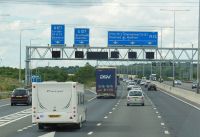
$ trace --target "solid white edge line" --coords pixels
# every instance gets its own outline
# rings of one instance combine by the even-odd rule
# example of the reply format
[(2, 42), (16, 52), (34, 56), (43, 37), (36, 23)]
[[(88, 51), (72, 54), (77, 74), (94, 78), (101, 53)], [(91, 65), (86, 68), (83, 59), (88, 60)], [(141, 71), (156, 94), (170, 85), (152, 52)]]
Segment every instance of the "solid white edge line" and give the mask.
[(164, 90), (162, 93), (167, 94), (167, 95), (172, 97), (190, 106), (198, 110), (200, 110), (200, 108), (196, 106), (185, 101), (175, 96), (165, 92)]
[(89, 102), (95, 99), (97, 97), (94, 97), (90, 99), (87, 101)]
[(93, 134), (92, 130), (91, 132), (88, 132), (88, 135), (92, 135)]

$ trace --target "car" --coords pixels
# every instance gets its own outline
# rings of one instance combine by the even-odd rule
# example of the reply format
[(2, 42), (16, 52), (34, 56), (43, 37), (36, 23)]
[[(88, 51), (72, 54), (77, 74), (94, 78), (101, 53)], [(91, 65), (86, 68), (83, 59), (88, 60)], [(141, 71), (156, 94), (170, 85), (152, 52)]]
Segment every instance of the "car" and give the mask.
[(175, 80), (174, 83), (176, 85), (181, 85), (183, 83), (179, 80)]
[(141, 80), (140, 85), (145, 85), (146, 84), (146, 80)]
[(139, 86), (135, 86), (137, 85), (133, 86), (132, 85), (131, 90), (138, 89), (136, 90), (141, 90), (142, 92), (142, 88)]
[(22, 104), (31, 105), (32, 103), (32, 94), (31, 89), (19, 88), (17, 88), (13, 90), (11, 97), (11, 106), (13, 106), (17, 104)]
[(193, 82), (192, 87), (192, 89), (197, 88), (197, 83), (195, 82)]
[(149, 90), (147, 91), (153, 91), (151, 90), (157, 91), (157, 88), (155, 84), (149, 84), (147, 89)]
[(142, 104), (140, 105), (144, 106), (144, 95), (142, 91), (141, 90), (137, 90), (133, 89), (135, 90), (131, 90), (128, 92), (127, 99), (127, 106), (133, 105), (136, 104)]
[(127, 87), (127, 91), (131, 90), (133, 86), (134, 87), (136, 85), (128, 85)]
[(151, 82), (149, 80), (147, 81), (146, 82), (144, 86), (145, 86), (146, 89)]

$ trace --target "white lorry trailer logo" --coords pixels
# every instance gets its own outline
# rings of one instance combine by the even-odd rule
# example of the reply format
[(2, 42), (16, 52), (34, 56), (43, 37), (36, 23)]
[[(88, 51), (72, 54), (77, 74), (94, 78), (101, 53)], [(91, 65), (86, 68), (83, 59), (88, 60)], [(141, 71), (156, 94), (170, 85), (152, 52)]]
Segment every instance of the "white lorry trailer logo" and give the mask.
[(111, 77), (111, 75), (100, 75), (100, 79), (110, 79)]

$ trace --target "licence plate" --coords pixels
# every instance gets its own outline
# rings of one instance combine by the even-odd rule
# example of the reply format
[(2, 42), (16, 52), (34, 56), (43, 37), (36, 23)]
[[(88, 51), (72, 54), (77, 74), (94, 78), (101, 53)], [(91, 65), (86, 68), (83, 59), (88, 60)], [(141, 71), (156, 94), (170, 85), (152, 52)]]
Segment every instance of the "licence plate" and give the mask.
[(56, 118), (60, 117), (60, 115), (47, 115), (51, 118)]
[(16, 96), (17, 98), (21, 98), (23, 96)]

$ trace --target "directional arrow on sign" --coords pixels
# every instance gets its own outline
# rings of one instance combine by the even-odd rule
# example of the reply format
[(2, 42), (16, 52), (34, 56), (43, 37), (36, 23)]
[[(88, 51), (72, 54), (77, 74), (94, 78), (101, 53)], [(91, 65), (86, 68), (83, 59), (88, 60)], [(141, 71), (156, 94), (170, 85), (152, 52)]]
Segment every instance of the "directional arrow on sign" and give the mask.
[(55, 132), (51, 132), (40, 136), (37, 137), (54, 137), (55, 136)]
[(112, 43), (116, 44), (119, 42), (115, 41)]

